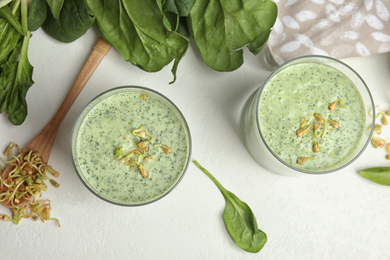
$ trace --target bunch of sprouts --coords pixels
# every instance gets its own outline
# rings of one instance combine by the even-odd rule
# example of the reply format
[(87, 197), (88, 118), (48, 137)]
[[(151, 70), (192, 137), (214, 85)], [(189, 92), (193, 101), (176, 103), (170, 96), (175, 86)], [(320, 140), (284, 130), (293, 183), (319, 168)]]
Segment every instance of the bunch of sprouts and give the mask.
[[(50, 213), (51, 207), (50, 200), (39, 200), (38, 198), (42, 196), (42, 192), (46, 191), (48, 188), (45, 182), (47, 179), (55, 188), (59, 187), (58, 183), (46, 175), (49, 173), (54, 177), (58, 177), (59, 173), (43, 161), (39, 153), (32, 151), (26, 152), (22, 152), (19, 146), (12, 142), (6, 149), (4, 154), (7, 158), (5, 162), (1, 157), (0, 159), (3, 163), (12, 167), (12, 169), (7, 176), (3, 176), (3, 171), (0, 166), (0, 172), (1, 176), (0, 181), (0, 202), (5, 205), (9, 205), (12, 211), (12, 217), (0, 214), (0, 219), (7, 221), (11, 221), (15, 224), (18, 224), (22, 218), (31, 218), (35, 220), (41, 219), (43, 223), (48, 220), (55, 220), (60, 227), (59, 219), (51, 218)], [(16, 155), (13, 153), (16, 149)]]

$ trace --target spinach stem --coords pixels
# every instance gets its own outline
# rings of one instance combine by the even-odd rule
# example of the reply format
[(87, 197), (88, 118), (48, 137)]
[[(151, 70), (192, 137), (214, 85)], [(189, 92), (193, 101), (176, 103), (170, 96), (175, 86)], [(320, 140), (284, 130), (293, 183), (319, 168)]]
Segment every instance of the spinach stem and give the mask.
[(23, 34), (26, 35), (28, 34), (28, 24), (27, 26), (28, 20), (28, 5), (27, 0), (22, 0), (21, 9), (21, 22)]
[(21, 1), (22, 0), (16, 0), (13, 7), (12, 12), (14, 15), (15, 15), (20, 5)]
[(227, 195), (227, 191), (219, 182), (213, 175), (204, 168), (195, 160), (193, 160), (194, 164), (201, 170), (209, 177), (212, 179), (215, 184), (216, 184), (223, 194), (225, 196)]
[[(28, 46), (31, 35), (31, 32), (27, 31), (27, 33), (24, 37), (22, 47), (20, 56), (22, 61), (23, 58), (24, 59), (28, 60)], [(17, 79), (21, 79), (24, 72), (24, 66), (20, 64), (22, 62), (19, 62), (17, 69), (17, 73), (16, 75)], [(15, 87), (14, 89), (16, 89)]]

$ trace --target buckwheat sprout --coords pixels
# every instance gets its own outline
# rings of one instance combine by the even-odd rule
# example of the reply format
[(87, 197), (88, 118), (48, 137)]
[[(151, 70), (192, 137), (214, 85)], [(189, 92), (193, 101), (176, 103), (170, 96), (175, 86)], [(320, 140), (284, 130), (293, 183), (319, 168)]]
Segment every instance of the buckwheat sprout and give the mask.
[(300, 128), (304, 128), (308, 122), (308, 120), (304, 117), (303, 116), (300, 120)]
[(322, 117), (319, 113), (313, 113), (313, 114), (315, 118), (318, 123), (323, 124), (324, 123), (324, 119)]
[(377, 114), (375, 118), (377, 118), (381, 116), (382, 116), (382, 124), (384, 125), (388, 125), (388, 121), (386, 115), (382, 112), (381, 112)]
[(337, 104), (341, 105), (340, 106), (340, 107), (345, 108), (347, 107), (342, 103), (343, 102), (339, 99), (329, 104), (328, 109), (332, 111), (335, 109)]
[(307, 161), (316, 157), (315, 155), (311, 157), (298, 157), (297, 159), (297, 163), (301, 165), (302, 165), (307, 162)]
[(384, 139), (376, 137), (372, 137), (371, 140), (371, 142), (374, 148), (378, 148), (379, 147), (381, 148), (385, 146), (386, 142)]
[(319, 143), (315, 140), (313, 140), (313, 145), (312, 150), (314, 153), (318, 153), (320, 150)]
[(309, 125), (304, 128), (300, 128), (296, 130), (296, 135), (299, 137), (303, 136), (304, 134), (308, 132), (308, 130), (313, 126)]
[[(47, 180), (55, 187), (59, 187), (59, 183), (55, 181), (47, 176), (47, 171), (56, 178), (60, 174), (50, 166), (44, 163), (39, 153), (31, 151), (22, 154), (20, 147), (14, 143), (11, 143), (7, 148), (4, 153), (8, 161), (0, 160), (11, 167), (13, 167), (6, 178), (0, 177), (0, 187), (5, 190), (0, 195), (0, 202), (7, 203), (11, 206), (12, 218), (10, 217), (1, 215), (0, 219), (5, 220), (9, 220), (16, 224), (23, 218), (28, 218), (34, 215), (34, 219), (49, 220), (55, 220), (59, 223), (57, 219), (50, 218), (50, 201), (44, 201), (36, 200), (37, 196), (41, 196), (43, 192), (47, 190), (47, 186), (44, 181)], [(36, 207), (36, 205), (42, 205), (46, 205), (44, 211)], [(17, 155), (12, 154), (16, 149)]]
[(150, 153), (150, 149), (152, 149), (155, 147), (161, 147), (166, 154), (170, 154), (172, 152), (170, 148), (166, 145), (157, 144), (151, 145), (154, 140), (154, 136), (142, 125), (137, 129), (131, 131), (132, 135), (140, 140), (137, 144), (131, 137), (128, 136), (124, 138), (131, 141), (135, 149), (131, 150), (125, 157), (121, 155), (126, 154), (121, 146), (117, 147), (114, 152), (114, 158), (118, 160), (122, 163), (130, 167), (137, 166), (140, 173), (143, 178), (150, 178), (150, 173), (148, 172), (142, 162), (147, 162), (153, 160), (159, 161), (161, 159)]

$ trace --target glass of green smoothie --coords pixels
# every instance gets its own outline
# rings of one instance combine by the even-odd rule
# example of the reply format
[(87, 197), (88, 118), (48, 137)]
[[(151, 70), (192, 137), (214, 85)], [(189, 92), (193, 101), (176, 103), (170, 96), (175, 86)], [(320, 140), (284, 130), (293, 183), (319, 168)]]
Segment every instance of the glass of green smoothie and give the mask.
[(189, 164), (191, 153), (191, 140), (189, 128), (183, 115), (173, 102), (158, 92), (144, 87), (134, 86), (125, 86), (112, 89), (101, 94), (88, 103), (76, 120), (72, 133), (71, 150), (74, 167), (82, 183), (96, 196), (110, 203), (123, 206), (136, 206), (148, 204), (157, 201), (169, 193), (181, 180)]
[(290, 61), (277, 68), (251, 97), (248, 101), (244, 113), (244, 130), (245, 142), (248, 150), (255, 160), (271, 172), (283, 174), (298, 173), (316, 174), (333, 172), (348, 165), (358, 158), (370, 141), (375, 123), (375, 118), (369, 115), (375, 113), (374, 103), (368, 87), (360, 76), (349, 66), (338, 60), (323, 56), (304, 56)]

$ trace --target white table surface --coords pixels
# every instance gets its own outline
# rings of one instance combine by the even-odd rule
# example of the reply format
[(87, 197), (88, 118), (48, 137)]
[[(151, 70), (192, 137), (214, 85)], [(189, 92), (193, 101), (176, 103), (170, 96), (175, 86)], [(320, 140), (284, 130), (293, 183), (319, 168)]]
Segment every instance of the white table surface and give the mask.
[[(245, 63), (240, 69), (229, 73), (216, 72), (205, 65), (193, 44), (179, 65), (177, 82), (172, 85), (167, 84), (172, 80), (171, 65), (156, 73), (147, 73), (124, 61), (117, 49), (111, 49), (91, 78), (63, 122), (52, 151), (49, 164), (61, 173), (58, 180), (61, 186), (57, 189), (50, 186), (44, 197), (50, 199), (52, 204), (52, 216), (60, 219), (60, 228), (53, 222), (42, 223), (23, 219), (17, 226), (9, 222), (0, 222), (1, 244), (0, 259), (102, 259), (390, 259), (390, 187), (378, 185), (359, 176), (357, 170), (373, 166), (389, 166), (390, 162), (385, 159), (385, 150), (376, 150), (370, 145), (361, 157), (351, 165), (336, 173), (318, 176), (301, 175), (289, 177), (268, 172), (254, 161), (243, 144), (240, 122), (241, 112), (246, 99), (264, 82), (270, 71), (260, 57), (245, 51)], [(78, 114), (88, 101), (105, 90), (121, 85), (141, 85), (159, 91), (175, 102), (186, 118), (192, 134), (192, 158), (197, 160), (207, 169), (229, 190), (250, 206), (256, 216), (259, 226), (268, 236), (268, 242), (258, 254), (247, 253), (235, 245), (227, 232), (222, 218), (225, 202), (220, 192), (211, 180), (192, 163), (181, 182), (168, 196), (153, 204), (134, 208), (116, 206), (100, 200), (87, 190), (79, 180), (73, 168), (70, 153), (70, 136), (73, 124)], [(14, 126), (9, 123), (6, 113), (0, 114), (0, 148), (2, 152), (12, 140), (23, 147), (39, 132), (55, 113), (78, 74), (98, 37), (96, 30), (92, 29), (81, 38), (70, 44), (61, 43), (49, 38), (41, 29), (33, 33), (30, 43), (29, 58), (34, 68), (34, 85), (28, 92), (27, 98), (29, 115), (21, 126)], [(343, 59), (362, 76), (371, 90), (375, 103), (385, 109), (390, 109), (390, 53), (365, 57)], [(390, 141), (390, 130), (385, 130), (382, 137)], [(1, 207), (0, 213), (9, 213), (8, 209)]]

